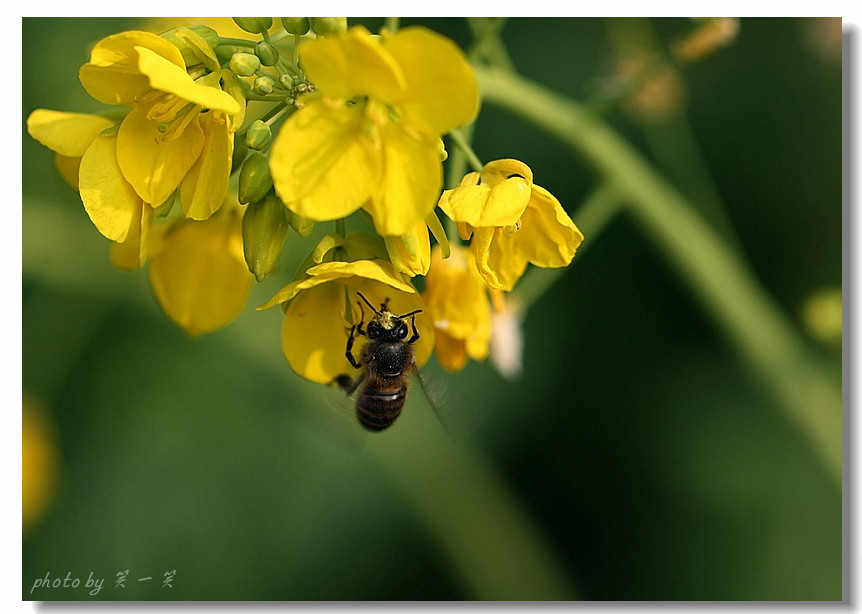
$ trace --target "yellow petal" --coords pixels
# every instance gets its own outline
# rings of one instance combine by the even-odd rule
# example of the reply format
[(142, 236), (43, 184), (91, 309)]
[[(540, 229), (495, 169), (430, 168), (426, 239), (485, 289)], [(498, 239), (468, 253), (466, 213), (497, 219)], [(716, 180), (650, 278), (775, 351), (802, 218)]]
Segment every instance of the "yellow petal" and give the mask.
[(320, 38), (300, 46), (300, 57), (303, 68), (320, 92), (325, 96), (338, 99), (349, 99), (361, 96), (369, 96), (378, 100), (389, 101), (400, 97), (404, 87), (404, 76), (399, 67), (377, 39), (364, 28), (360, 26), (350, 29), (344, 36)]
[(100, 133), (114, 125), (114, 121), (96, 114), (74, 113), (69, 113), (45, 109), (37, 109), (32, 112), (27, 120), (28, 133), (39, 142), (53, 151), (63, 156), (80, 158)]
[(542, 187), (534, 185), (532, 199), (523, 216), (521, 229), (510, 237), (518, 243), (516, 248), (530, 262), (538, 266), (547, 267), (560, 267), (567, 266), (573, 258), (577, 249), (584, 237), (555, 197)]
[(173, 140), (161, 142), (157, 123), (147, 119), (147, 105), (138, 105), (130, 112), (121, 124), (117, 140), (117, 159), (125, 177), (135, 190), (146, 202), (159, 205), (165, 201), (177, 187), (186, 174), (196, 161), (204, 145), (205, 138), (199, 124), (199, 118), (195, 117), (185, 128), (181, 136)]
[(78, 176), (81, 159), (81, 157), (67, 157), (59, 154), (54, 154), (54, 165), (60, 175), (66, 183), (70, 185), (73, 189), (78, 190)]
[(345, 217), (360, 207), (369, 196), (379, 176), (379, 161), (373, 152), (364, 148), (360, 140), (362, 115), (353, 107), (342, 106), (334, 109), (321, 100), (316, 100), (301, 109), (289, 118), (272, 144), (270, 155), (270, 171), (277, 194), (290, 209), (300, 216), (317, 221), (323, 221)]
[(383, 134), (383, 174), (381, 182), (374, 190), (370, 199), (363, 207), (372, 215), (376, 231), (382, 235), (403, 235), (414, 229), (434, 209), (442, 187), (442, 167), (437, 154), (436, 143), (432, 140), (414, 139), (397, 125), (388, 125)]
[(462, 339), (454, 338), (445, 332), (438, 329), (435, 332), (435, 347), (437, 359), (443, 369), (449, 371), (457, 371), (462, 369), (466, 365), (467, 361), (466, 342)]
[(82, 156), (79, 173), (79, 191), (85, 208), (91, 220), (100, 232), (109, 239), (120, 242), (124, 241), (140, 219), (143, 202), (132, 187), (124, 178), (117, 162), (117, 136), (99, 136)]
[(148, 78), (139, 71), (137, 47), (147, 48), (167, 61), (185, 71), (185, 67), (180, 50), (166, 40), (153, 33), (141, 31), (128, 31), (104, 38), (96, 44), (91, 53), (90, 62), (82, 66), (79, 72), (79, 77), (86, 91), (93, 97), (103, 103), (113, 105), (130, 104), (148, 92), (151, 88)]
[[(493, 229), (493, 237), (487, 250), (487, 254), (479, 269), (488, 285), (496, 289), (507, 291), (511, 291), (526, 269), (528, 261), (527, 252), (531, 247), (536, 235), (524, 232), (525, 225), (518, 232), (512, 233), (500, 228)], [(477, 253), (477, 264), (480, 258)], [(539, 246), (540, 250), (547, 246)]]
[(202, 123), (205, 139), (201, 154), (182, 182), (180, 193), (181, 204), (186, 217), (197, 220), (207, 219), (220, 208), (227, 192), (230, 175), (234, 142), (232, 135), (228, 133), (226, 124), (213, 121), (212, 113), (206, 115)]
[(394, 102), (403, 113), (403, 121), (415, 129), (437, 135), (444, 134), (459, 126), (470, 123), (476, 117), (479, 107), (479, 92), (475, 75), (463, 52), (449, 39), (423, 27), (414, 26), (401, 29), (394, 34), (384, 39), (383, 45), (395, 60), (405, 76), (406, 88), (402, 99)]
[(178, 66), (150, 49), (138, 46), (134, 48), (138, 55), (138, 67), (141, 73), (147, 77), (149, 85), (153, 89), (173, 94), (185, 100), (209, 109), (222, 111), (231, 114), (240, 112), (240, 105), (231, 95), (215, 87), (211, 87), (197, 83), (186, 73), (184, 66)]
[(500, 159), (489, 162), (485, 164), (482, 170), (482, 182), (487, 184), (493, 186), (515, 175), (522, 177), (526, 180), (528, 184), (532, 184), (533, 180), (533, 175), (531, 170), (527, 165), (520, 161), (515, 159)]
[(344, 288), (340, 284), (330, 283), (311, 288), (299, 294), (292, 300), (285, 313), (282, 328), (282, 347), (286, 358), (292, 369), (302, 377), (315, 382), (329, 384), (339, 375), (346, 372), (350, 367), (345, 356), (347, 336), (343, 314), (344, 304)]
[(504, 181), (492, 187), (485, 185), (469, 185), (445, 191), (439, 202), (441, 209), (454, 221), (481, 227), (508, 226), (515, 224), (523, 213), (530, 199), (531, 192), (529, 184), (522, 178), (516, 177)]
[(192, 336), (216, 330), (230, 323), (240, 314), (246, 303), (253, 279), (242, 257), (237, 260), (235, 252), (230, 246), (241, 233), (241, 222), (239, 216), (230, 211), (201, 222), (183, 220), (165, 237), (163, 247), (150, 259), (149, 280), (156, 298), (168, 317)]

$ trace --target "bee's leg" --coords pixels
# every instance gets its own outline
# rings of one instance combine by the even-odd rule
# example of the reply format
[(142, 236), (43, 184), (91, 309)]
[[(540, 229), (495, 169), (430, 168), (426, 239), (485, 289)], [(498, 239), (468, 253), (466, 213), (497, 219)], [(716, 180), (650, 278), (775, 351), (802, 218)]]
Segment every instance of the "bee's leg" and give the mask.
[(352, 354), (352, 350), (355, 338), (355, 333), (364, 334), (361, 328), (361, 322), (360, 325), (355, 325), (351, 327), (351, 331), (347, 343), (345, 355), (348, 360), (353, 367), (358, 369), (361, 365)]
[(340, 375), (336, 377), (334, 383), (346, 393), (349, 396), (353, 394), (365, 378), (365, 374), (363, 371), (355, 380), (345, 374)]
[(415, 314), (411, 316), (412, 337), (406, 342), (411, 344), (418, 340), (420, 337), (415, 324)]

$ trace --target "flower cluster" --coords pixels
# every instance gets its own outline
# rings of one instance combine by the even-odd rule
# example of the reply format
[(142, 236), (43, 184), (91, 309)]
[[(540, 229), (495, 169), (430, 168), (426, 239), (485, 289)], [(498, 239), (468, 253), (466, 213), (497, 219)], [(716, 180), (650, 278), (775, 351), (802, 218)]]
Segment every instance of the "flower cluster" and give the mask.
[[(260, 281), (276, 271), (291, 227), (299, 250), (307, 237), (313, 242), (296, 276), (259, 309), (280, 305), (283, 311), (282, 346), (292, 370), (313, 382), (332, 383), (351, 369), (344, 352), (350, 328), (358, 321), (358, 293), (379, 304), (388, 300), (394, 313), (424, 312), (414, 320), (420, 336), (415, 345), (417, 364), (423, 364), (435, 352), (443, 368), (454, 370), (489, 356), (493, 314), (506, 312), (504, 293), (513, 290), (528, 266), (563, 267), (570, 263), (583, 237), (555, 197), (534, 182), (531, 168), (518, 160), (500, 159), (468, 173), (457, 187), (443, 190), (444, 135), (476, 120), (480, 99), (478, 85), (467, 57), (451, 40), (420, 26), (373, 34), (361, 26), (348, 27), (344, 18), (235, 18), (232, 27), (255, 38), (224, 37), (208, 25), (180, 26), (159, 34), (143, 31), (126, 31), (98, 41), (79, 73), (82, 85), (106, 110), (96, 115), (37, 109), (27, 119), (29, 134), (54, 152), (59, 173), (76, 189), (93, 224), (112, 243), (111, 260), (118, 267), (131, 270), (147, 265), (154, 296), (169, 317), (193, 336), (228, 325), (244, 308), (254, 279)], [(448, 237), (437, 211), (448, 215), (450, 232)], [(322, 222), (335, 222), (325, 236), (317, 230)], [(346, 233), (347, 217), (355, 228)]]

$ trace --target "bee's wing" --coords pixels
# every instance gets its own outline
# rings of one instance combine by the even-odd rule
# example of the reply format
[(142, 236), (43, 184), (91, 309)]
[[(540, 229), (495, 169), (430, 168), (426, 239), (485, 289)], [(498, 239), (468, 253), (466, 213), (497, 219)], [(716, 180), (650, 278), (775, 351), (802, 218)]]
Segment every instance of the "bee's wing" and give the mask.
[(452, 413), (452, 405), (449, 401), (449, 397), (448, 390), (439, 378), (431, 378), (428, 374), (416, 368), (414, 372), (426, 399), (440, 422), (450, 437), (454, 436), (459, 432)]

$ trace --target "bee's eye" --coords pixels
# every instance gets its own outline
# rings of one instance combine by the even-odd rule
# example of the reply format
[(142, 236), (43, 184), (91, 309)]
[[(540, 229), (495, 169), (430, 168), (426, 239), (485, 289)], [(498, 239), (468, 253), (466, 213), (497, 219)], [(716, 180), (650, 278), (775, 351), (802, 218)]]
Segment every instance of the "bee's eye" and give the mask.
[(397, 339), (403, 339), (407, 337), (408, 332), (408, 328), (405, 322), (401, 322), (396, 332)]
[(377, 339), (380, 337), (382, 330), (381, 325), (376, 320), (372, 320), (367, 326), (366, 333), (369, 339)]

